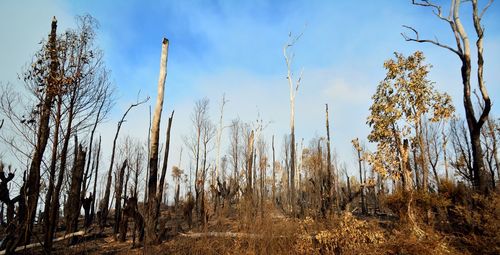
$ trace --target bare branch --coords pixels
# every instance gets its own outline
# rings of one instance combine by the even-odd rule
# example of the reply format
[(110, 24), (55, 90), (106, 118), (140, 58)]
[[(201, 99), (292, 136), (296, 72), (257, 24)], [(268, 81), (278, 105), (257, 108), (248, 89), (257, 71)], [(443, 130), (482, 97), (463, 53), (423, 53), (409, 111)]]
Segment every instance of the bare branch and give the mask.
[(420, 40), (418, 31), (412, 27), (404, 25), (402, 26), (414, 32), (415, 33), (415, 37), (413, 38), (408, 36), (404, 33), (401, 33), (401, 34), (406, 41), (410, 41), (422, 43), (430, 43), (440, 47), (443, 48), (447, 49), (453, 52), (459, 56), (460, 57), (462, 57), (462, 55), (460, 51), (449, 46), (438, 42), (439, 41), (426, 39), (421, 39)]
[(479, 14), (479, 19), (481, 20), (484, 14), (491, 5), (492, 4), (494, 0), (490, 0), (487, 4), (483, 9), (481, 12), (480, 16)]

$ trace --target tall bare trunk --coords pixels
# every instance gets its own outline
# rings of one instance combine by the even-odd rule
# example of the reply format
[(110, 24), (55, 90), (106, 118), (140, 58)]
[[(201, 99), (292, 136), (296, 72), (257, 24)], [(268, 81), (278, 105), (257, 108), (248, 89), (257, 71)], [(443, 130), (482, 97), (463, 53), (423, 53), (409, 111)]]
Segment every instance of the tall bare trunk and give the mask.
[(328, 204), (330, 205), (333, 198), (333, 194), (332, 183), (331, 178), (332, 180), (331, 163), (331, 155), (330, 134), (329, 121), (329, 117), (328, 104), (325, 104), (326, 127), (327, 139), (327, 175), (326, 186), (328, 197)]
[(251, 199), (253, 191), (252, 187), (252, 183), (253, 175), (252, 177), (253, 161), (253, 156), (254, 148), (253, 150), (254, 140), (254, 132), (252, 131), (248, 139), (246, 153), (247, 173), (247, 175), (246, 196), (250, 199)]
[(272, 184), (272, 193), (273, 203), (275, 203), (276, 199), (276, 180), (275, 163), (275, 155), (274, 138), (274, 134), (272, 137), (272, 177), (273, 175)]
[(169, 41), (164, 37), (162, 44), (162, 49), (160, 63), (160, 71), (158, 85), (158, 94), (153, 117), (151, 135), (151, 140), (149, 162), (149, 167), (148, 194), (147, 209), (145, 225), (145, 242), (147, 247), (157, 241), (157, 237), (156, 228), (158, 221), (156, 217), (156, 210), (157, 206), (156, 203), (159, 203), (156, 198), (158, 171), (158, 158), (159, 136), (160, 123), (163, 106), (165, 82), (167, 73), (167, 62)]

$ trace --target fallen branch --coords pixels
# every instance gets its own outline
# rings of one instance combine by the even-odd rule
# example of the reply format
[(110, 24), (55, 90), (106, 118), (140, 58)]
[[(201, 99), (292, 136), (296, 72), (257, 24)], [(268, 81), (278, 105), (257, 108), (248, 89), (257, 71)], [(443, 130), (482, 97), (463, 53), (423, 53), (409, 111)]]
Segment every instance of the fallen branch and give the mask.
[(222, 237), (241, 238), (264, 238), (264, 235), (245, 233), (225, 232), (204, 232), (202, 233), (180, 233), (179, 235), (183, 237), (197, 238), (206, 237)]
[[(263, 239), (264, 238), (290, 238), (294, 236), (276, 235), (272, 235), (256, 234), (237, 232), (199, 232), (197, 233), (189, 232), (187, 233), (179, 233), (179, 236), (184, 237), (192, 238), (213, 237), (237, 238)], [(305, 237), (314, 238), (315, 234), (310, 234), (312, 235), (302, 235), (302, 237)]]
[[(81, 236), (85, 235), (86, 232), (83, 230), (81, 231), (80, 231), (64, 235), (64, 236), (57, 238), (53, 240), (54, 243), (60, 241), (64, 240), (77, 236)], [(21, 246), (15, 249), (15, 252), (18, 252), (34, 248), (41, 247), (45, 244), (42, 242), (37, 242), (39, 243), (34, 243), (27, 245)], [(0, 251), (0, 255), (6, 254), (6, 252), (7, 251), (4, 250)]]

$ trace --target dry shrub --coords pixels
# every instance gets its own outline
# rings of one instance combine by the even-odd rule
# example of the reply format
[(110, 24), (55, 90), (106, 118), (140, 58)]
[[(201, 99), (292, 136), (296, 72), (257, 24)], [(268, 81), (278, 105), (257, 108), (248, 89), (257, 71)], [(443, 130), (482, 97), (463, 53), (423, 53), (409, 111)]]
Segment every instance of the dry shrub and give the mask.
[(459, 246), (475, 254), (500, 254), (500, 196), (497, 192), (487, 196), (473, 194), (470, 205), (462, 205), (458, 204), (450, 207), (449, 212), (450, 215), (449, 220), (455, 235)]
[(344, 213), (341, 217), (332, 219), (332, 222), (327, 225), (332, 225), (335, 227), (318, 231), (316, 234), (309, 234), (307, 230), (313, 225), (312, 221), (309, 217), (302, 223), (304, 231), (302, 235), (298, 237), (295, 247), (295, 251), (300, 254), (350, 254), (367, 253), (385, 240), (384, 233), (377, 225), (372, 222), (357, 219), (350, 213)]
[[(478, 194), (466, 187), (461, 183), (456, 184), (442, 179), (438, 192), (426, 192), (415, 191), (413, 195), (414, 200), (413, 207), (419, 226), (424, 229), (426, 235), (423, 239), (414, 237), (411, 233), (407, 233), (405, 222), (400, 220), (398, 227), (401, 237), (387, 241), (388, 249), (405, 254), (437, 254), (454, 253), (453, 249), (460, 250), (456, 253), (489, 254), (500, 254), (500, 196), (497, 191), (487, 195)], [(393, 212), (403, 218), (406, 212), (406, 203), (408, 199), (402, 192), (396, 192), (387, 196), (384, 201), (386, 206)]]

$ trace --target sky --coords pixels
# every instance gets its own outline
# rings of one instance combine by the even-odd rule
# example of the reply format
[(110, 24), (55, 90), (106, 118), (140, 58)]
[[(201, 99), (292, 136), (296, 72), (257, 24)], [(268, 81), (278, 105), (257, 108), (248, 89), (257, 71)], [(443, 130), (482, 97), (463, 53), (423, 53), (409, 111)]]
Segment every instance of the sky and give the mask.
[[(290, 33), (303, 35), (293, 48), (295, 56), (292, 68), (297, 76), (303, 69), (302, 82), (296, 97), (296, 130), (297, 142), (304, 138), (304, 145), (308, 145), (310, 138), (325, 135), (324, 105), (329, 103), (332, 144), (342, 161), (346, 163), (350, 172), (354, 173), (355, 163), (351, 140), (357, 137), (365, 141), (370, 130), (366, 123), (372, 94), (385, 75), (383, 63), (397, 51), (408, 55), (417, 50), (422, 50), (433, 67), (429, 76), (438, 90), (452, 95), (458, 115), (463, 115), (459, 58), (451, 52), (434, 46), (403, 41), (402, 32), (407, 32), (401, 25), (410, 25), (419, 30), (421, 36), (453, 45), (452, 35), (448, 25), (436, 18), (428, 8), (413, 6), (409, 0), (353, 1), (226, 1), (222, 0), (194, 1), (100, 1), (96, 0), (82, 1), (34, 1), (2, 0), (0, 4), (0, 35), (0, 83), (20, 84), (17, 75), (38, 48), (40, 40), (48, 35), (52, 15), (58, 18), (59, 31), (75, 26), (75, 15), (90, 14), (98, 20), (97, 43), (104, 50), (106, 66), (111, 70), (111, 79), (117, 90), (117, 102), (108, 119), (97, 131), (103, 136), (103, 146), (110, 150), (117, 122), (127, 107), (139, 97), (150, 96), (149, 106), (155, 104), (162, 38), (167, 37), (170, 42), (162, 130), (171, 111), (175, 110), (172, 134), (171, 165), (177, 164), (180, 147), (184, 145), (182, 137), (191, 134), (190, 115), (196, 100), (206, 97), (210, 99), (210, 113), (213, 121), (217, 123), (221, 98), (224, 93), (228, 101), (224, 113), (225, 126), (235, 117), (250, 123), (260, 117), (269, 124), (264, 131), (266, 136), (277, 135), (277, 148), (281, 148), (283, 136), (289, 132), (289, 93), (283, 49)], [(485, 29), (484, 49), (485, 65), (484, 77), (493, 101), (492, 116), (500, 116), (500, 107), (496, 102), (500, 95), (500, 40), (499, 3), (494, 3), (482, 19)], [(148, 126), (148, 105), (132, 109), (120, 134), (146, 139)], [(471, 36), (475, 35), (470, 20), (470, 5), (463, 4), (462, 19)], [(188, 167), (187, 156), (183, 156), (182, 168)], [(2, 144), (0, 150), (7, 157), (7, 149)], [(104, 168), (110, 153), (105, 151)], [(222, 137), (230, 135), (225, 128)], [(448, 1), (438, 1), (446, 7)]]

